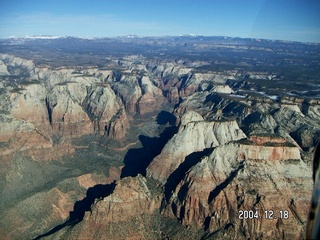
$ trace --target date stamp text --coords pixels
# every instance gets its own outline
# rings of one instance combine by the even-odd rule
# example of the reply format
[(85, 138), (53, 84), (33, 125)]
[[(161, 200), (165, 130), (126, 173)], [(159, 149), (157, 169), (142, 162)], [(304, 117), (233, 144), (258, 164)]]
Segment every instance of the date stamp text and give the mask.
[(271, 209), (269, 210), (265, 210), (261, 211), (255, 210), (239, 210), (238, 213), (238, 217), (240, 220), (253, 219), (265, 219), (269, 220), (280, 219), (288, 219), (289, 217), (289, 211), (287, 210), (281, 210), (275, 211)]

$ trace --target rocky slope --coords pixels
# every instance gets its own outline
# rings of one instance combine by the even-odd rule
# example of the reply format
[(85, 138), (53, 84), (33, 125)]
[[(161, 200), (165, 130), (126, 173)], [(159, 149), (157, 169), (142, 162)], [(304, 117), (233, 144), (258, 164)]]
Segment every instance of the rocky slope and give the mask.
[[(239, 133), (228, 138), (218, 140), (211, 131), (213, 122), (205, 122), (201, 116), (194, 112), (188, 112), (182, 116), (180, 128), (176, 135), (167, 143), (160, 154), (151, 163), (147, 170), (148, 179), (141, 176), (125, 178), (118, 182), (114, 190), (109, 196), (102, 199), (93, 204), (90, 211), (86, 212), (83, 220), (73, 228), (66, 228), (53, 234), (50, 238), (73, 239), (79, 236), (98, 236), (104, 239), (117, 239), (113, 236), (119, 236), (129, 239), (131, 235), (135, 239), (146, 239), (151, 236), (158, 231), (164, 236), (178, 239), (179, 235), (160, 225), (154, 226), (150, 222), (160, 221), (165, 222), (165, 218), (173, 218), (186, 227), (190, 238), (219, 239), (246, 239), (250, 238), (277, 239), (303, 238), (304, 234), (312, 186), (310, 167), (301, 159), (299, 147), (287, 142), (284, 138), (277, 137), (253, 136), (247, 138), (234, 124), (227, 122), (231, 130), (227, 134), (219, 134), (226, 137), (231, 131)], [(125, 228), (129, 226), (130, 231), (123, 231), (120, 236), (117, 228), (109, 228), (115, 224)], [(141, 223), (151, 229), (143, 229), (141, 235), (140, 228)], [(249, 218), (248, 211), (255, 214)], [(177, 230), (177, 222), (172, 225)], [(198, 132), (196, 137), (192, 131)], [(222, 133), (227, 129), (221, 128)], [(157, 212), (162, 215), (156, 217)], [(131, 232), (135, 228), (140, 230)], [(210, 129), (207, 124), (212, 124)], [(192, 130), (187, 130), (192, 125)]]
[[(270, 87), (272, 81), (279, 82), (285, 78), (274, 72), (243, 70), (239, 67), (224, 69), (211, 69), (212, 62), (207, 61), (148, 58), (138, 55), (118, 58), (110, 57), (103, 67), (89, 66), (54, 67), (35, 65), (33, 61), (5, 54), (0, 54), (0, 177), (1, 200), (0, 214), (6, 217), (1, 221), (0, 231), (6, 239), (14, 239), (20, 236), (27, 238), (76, 239), (80, 237), (106, 239), (249, 239), (292, 239), (303, 238), (312, 185), (310, 159), (315, 143), (319, 141), (320, 103), (317, 97), (304, 96), (297, 90), (286, 90)], [(171, 120), (154, 117), (160, 110), (173, 108), (173, 115), (169, 113)], [(122, 160), (126, 171), (120, 179)], [(249, 212), (258, 214), (249, 219), (245, 217)], [(137, 143), (141, 142), (141, 149), (135, 149)], [(151, 154), (147, 148), (155, 150), (157, 154)], [(271, 209), (277, 218), (271, 218)], [(147, 120), (154, 122), (145, 126)], [(130, 172), (129, 166), (136, 168)], [(110, 171), (105, 173), (107, 165)], [(10, 226), (19, 226), (13, 230)]]
[[(308, 176), (310, 170), (305, 163), (301, 161), (298, 147), (276, 146), (264, 145), (256, 146), (252, 143), (232, 142), (218, 147), (209, 155), (204, 157), (189, 170), (171, 193), (163, 211), (167, 214), (176, 216), (184, 225), (192, 225), (197, 228), (205, 228), (208, 232), (207, 236), (222, 238), (226, 237), (239, 239), (256, 238), (292, 238), (296, 239), (304, 236), (305, 229), (303, 225), (306, 221), (308, 213), (309, 192), (312, 185)], [(246, 215), (242, 216), (240, 211), (251, 211), (260, 215), (248, 220)], [(265, 211), (272, 211), (277, 219), (268, 219), (265, 215)], [(288, 218), (281, 218), (280, 211), (288, 211)], [(299, 185), (305, 187), (299, 189)]]
[(233, 140), (238, 140), (246, 137), (235, 121), (225, 122), (208, 122), (204, 121), (201, 115), (195, 112), (187, 112), (182, 118), (178, 133), (170, 139), (170, 140), (163, 149), (161, 153), (152, 161), (147, 170), (147, 175), (163, 183), (165, 183), (171, 173), (175, 171), (184, 160), (188, 156), (193, 153), (203, 151), (204, 149), (213, 148)]
[[(91, 164), (96, 165), (99, 170), (89, 173), (96, 176), (104, 161), (105, 172), (110, 164), (105, 159), (120, 157), (124, 158), (128, 146), (136, 145), (130, 141), (131, 136), (127, 136), (132, 118), (136, 114), (144, 114), (155, 111), (154, 103), (160, 108), (165, 101), (161, 91), (146, 77), (136, 76), (131, 79), (136, 83), (139, 94), (136, 101), (131, 93), (118, 94), (117, 89), (117, 83), (122, 90), (130, 76), (123, 72), (119, 80), (117, 75), (111, 70), (100, 70), (96, 68), (89, 68), (80, 70), (76, 68), (52, 68), (37, 66), (31, 61), (9, 55), (2, 54), (0, 84), (1, 91), (0, 100), (0, 164), (2, 170), (0, 174), (1, 205), (0, 210), (1, 214), (6, 216), (6, 221), (1, 222), (1, 231), (6, 238), (15, 238), (21, 234), (27, 238), (33, 238), (67, 218), (74, 202), (82, 198), (87, 190), (100, 182), (107, 183), (120, 177), (120, 171), (115, 175), (107, 172), (101, 175), (101, 180), (90, 180), (86, 184), (84, 179), (78, 183), (73, 179), (83, 176), (87, 176)], [(64, 180), (71, 184), (67, 187), (57, 188), (55, 184), (60, 185)], [(36, 218), (41, 218), (43, 222), (37, 227)], [(35, 202), (42, 206), (40, 210), (36, 209)], [(22, 226), (17, 229), (10, 228), (16, 224)], [(112, 141), (118, 142), (119, 146), (113, 147)], [(92, 147), (98, 151), (89, 152)], [(31, 209), (22, 214), (25, 208)], [(108, 174), (112, 179), (106, 181)], [(133, 106), (132, 110), (127, 106)], [(19, 213), (21, 218), (18, 222)]]
[[(37, 67), (30, 61), (8, 55), (2, 53), (0, 57), (2, 65), (2, 85), (1, 107), (2, 115), (1, 142), (17, 142), (22, 141), (20, 136), (16, 136), (20, 131), (23, 136), (25, 129), (35, 136), (35, 142), (26, 143), (25, 150), (30, 144), (36, 148), (51, 148), (53, 136), (66, 137), (80, 137), (84, 135), (93, 134), (107, 135), (114, 139), (123, 139), (129, 126), (129, 120), (127, 113), (133, 114), (137, 113), (144, 114), (160, 109), (161, 105), (166, 102), (161, 90), (151, 82), (148, 76), (133, 75), (126, 73), (115, 74), (112, 70), (87, 69), (81, 70), (74, 68), (66, 68), (54, 69), (43, 67)], [(17, 146), (13, 147), (22, 150), (22, 146)]]

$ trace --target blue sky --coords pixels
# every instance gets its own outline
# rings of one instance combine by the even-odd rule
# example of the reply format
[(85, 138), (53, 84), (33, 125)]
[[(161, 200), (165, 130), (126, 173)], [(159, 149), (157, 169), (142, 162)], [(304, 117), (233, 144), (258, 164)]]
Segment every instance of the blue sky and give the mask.
[(89, 37), (108, 37), (135, 34), (143, 36), (156, 36), (190, 34), (217, 36), (246, 37), (287, 40), (310, 42), (320, 42), (320, 0), (170, 0), (148, 0), (143, 1), (139, 0), (35, 0), (0, 0), (0, 38), (14, 36), (37, 35), (55, 35)]

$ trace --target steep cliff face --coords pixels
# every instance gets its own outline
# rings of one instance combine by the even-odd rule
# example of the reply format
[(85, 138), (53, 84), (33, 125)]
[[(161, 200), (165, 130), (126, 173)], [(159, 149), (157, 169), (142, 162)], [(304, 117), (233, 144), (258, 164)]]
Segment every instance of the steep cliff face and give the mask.
[(0, 74), (3, 75), (9, 75), (10, 73), (8, 71), (7, 67), (1, 59), (0, 61)]
[(102, 239), (145, 239), (156, 238), (161, 234), (159, 229), (155, 229), (157, 218), (154, 216), (160, 207), (161, 199), (160, 195), (155, 190), (153, 184), (148, 180), (140, 175), (137, 176), (124, 178), (117, 182), (112, 194), (102, 199), (98, 199), (91, 205), (91, 211), (86, 211), (82, 221), (68, 230), (64, 229), (49, 237), (55, 239), (97, 238)]
[(121, 79), (115, 78), (108, 80), (110, 83), (114, 91), (122, 100), (124, 104), (126, 110), (131, 113), (135, 113), (137, 110), (137, 103), (141, 96), (142, 96), (142, 92), (137, 79), (135, 76), (125, 75), (118, 77)]
[[(26, 236), (36, 237), (60, 223), (61, 230), (48, 237), (54, 239), (76, 239), (81, 237), (103, 239), (117, 239), (121, 238), (142, 239), (168, 238), (185, 239), (215, 238), (220, 239), (299, 238), (303, 236), (312, 184), (310, 168), (300, 154), (304, 149), (311, 150), (320, 135), (318, 127), (320, 118), (319, 100), (294, 97), (269, 95), (258, 90), (243, 79), (271, 80), (275, 77), (272, 73), (232, 71), (211, 71), (207, 62), (149, 59), (139, 56), (128, 56), (121, 59), (113, 59), (106, 70), (90, 67), (64, 67), (58, 68), (36, 67), (33, 62), (8, 55), (0, 55), (0, 137), (1, 175), (7, 184), (0, 184), (2, 190), (1, 206), (10, 205), (7, 209), (0, 208), (0, 212), (9, 220), (0, 224), (0, 232), (5, 232), (5, 237), (14, 237), (29, 231)], [(133, 130), (128, 144), (126, 137), (131, 123), (140, 128), (146, 119), (136, 124), (135, 114), (143, 119), (160, 110), (167, 101), (176, 107), (173, 112), (176, 120), (177, 133), (170, 139), (162, 130), (172, 124), (160, 117), (152, 125)], [(106, 176), (94, 176), (90, 167), (95, 164), (99, 167), (98, 171), (122, 156), (119, 152), (123, 152), (125, 167), (135, 167), (148, 175), (120, 179), (119, 165)], [(53, 164), (45, 174), (68, 175), (68, 180), (53, 186), (54, 178), (37, 177), (49, 163)], [(164, 147), (158, 156), (142, 152), (154, 142)], [(111, 191), (106, 194), (104, 186), (114, 179), (118, 180)], [(69, 169), (62, 156), (70, 157), (75, 163)], [(136, 138), (141, 133), (139, 138), (143, 149), (129, 149), (138, 142)], [(20, 225), (16, 232), (10, 229), (11, 222)], [(25, 181), (30, 176), (38, 181), (39, 185)], [(91, 196), (89, 188), (99, 187), (99, 191)], [(28, 225), (22, 221), (30, 215), (34, 216)], [(30, 209), (20, 218), (16, 216), (26, 208)], [(37, 228), (36, 217), (44, 215)], [(30, 198), (27, 188), (35, 192)]]
[(200, 152), (206, 149), (215, 147), (233, 140), (238, 140), (246, 137), (235, 121), (217, 122), (213, 121), (209, 122), (203, 120), (202, 116), (194, 112), (187, 112), (182, 118), (180, 127), (178, 133), (166, 144), (161, 153), (152, 161), (147, 170), (147, 175), (159, 181), (164, 184), (171, 173), (178, 168), (178, 167), (185, 159), (189, 155), (195, 152)]
[(191, 110), (199, 112), (206, 119), (237, 119), (237, 121), (247, 135), (255, 135), (260, 134), (277, 135), (286, 138), (286, 140), (305, 149), (312, 148), (320, 138), (320, 133), (318, 128), (320, 104), (315, 100), (306, 100), (289, 97), (284, 97), (279, 100), (275, 100), (268, 97), (263, 97), (256, 94), (239, 92), (235, 94), (223, 93), (218, 93), (212, 90), (201, 92), (197, 92), (185, 98), (178, 108), (174, 109), (178, 119), (185, 113)]
[(160, 207), (160, 200), (159, 196), (154, 196), (154, 193), (148, 188), (146, 179), (139, 174), (136, 178), (128, 177), (118, 181), (113, 193), (109, 196), (100, 201), (95, 202), (92, 207), (93, 211), (85, 213), (84, 220), (86, 221), (93, 222), (96, 224), (106, 224), (109, 222), (115, 222), (128, 221), (132, 218), (136, 216), (140, 215), (144, 213), (151, 214)]
[[(62, 239), (66, 237), (75, 238), (82, 236), (94, 236), (112, 240), (114, 236), (129, 238), (130, 234), (138, 239), (159, 236), (154, 234), (160, 231), (164, 236), (175, 236), (168, 232), (169, 227), (151, 225), (158, 220), (153, 213), (161, 212), (161, 221), (165, 221), (164, 217), (175, 218), (188, 229), (190, 235), (185, 239), (193, 239), (196, 231), (202, 232), (202, 237), (223, 239), (227, 237), (232, 239), (263, 238), (303, 238), (305, 222), (308, 214), (309, 197), (312, 186), (309, 167), (301, 160), (299, 148), (288, 143), (285, 139), (259, 136), (253, 136), (248, 140), (230, 141), (226, 143), (222, 143), (209, 152), (205, 150), (198, 154), (185, 158), (176, 169), (171, 169), (163, 186), (163, 196), (159, 191), (155, 191), (150, 182), (141, 176), (124, 178), (118, 182), (113, 192), (108, 196), (95, 202), (91, 207), (91, 211), (86, 212), (83, 221), (71, 229), (58, 233), (51, 237)], [(193, 112), (189, 112), (181, 121), (181, 132), (184, 124), (188, 124), (190, 120), (198, 120), (203, 123), (201, 116)], [(148, 225), (150, 229), (140, 229), (141, 220)], [(125, 229), (120, 234), (114, 224), (121, 226)], [(169, 160), (174, 163), (177, 159), (173, 157)], [(169, 162), (164, 163), (169, 167)]]
[[(1, 75), (7, 78), (14, 78), (14, 81), (7, 82), (3, 85), (4, 95), (1, 97), (9, 103), (2, 107), (7, 119), (11, 118), (15, 120), (20, 121), (22, 125), (31, 124), (36, 131), (36, 133), (44, 136), (50, 140), (54, 134), (61, 137), (78, 137), (89, 134), (94, 134), (107, 135), (115, 139), (120, 139), (124, 137), (129, 126), (129, 121), (122, 101), (111, 88), (109, 84), (105, 84), (104, 80), (108, 78), (112, 78), (112, 71), (102, 71), (95, 69), (89, 69), (85, 71), (70, 68), (52, 69), (44, 67), (35, 67), (32, 61), (25, 60), (8, 55), (1, 55), (3, 66), (9, 67), (10, 71), (3, 70)], [(3, 129), (3, 139), (7, 139), (14, 133), (8, 129), (16, 128), (13, 126), (9, 127), (9, 121), (5, 121), (8, 126)]]
[(143, 96), (140, 98), (137, 105), (138, 111), (140, 114), (144, 114), (150, 112), (158, 111), (160, 109), (162, 104), (166, 101), (164, 97), (162, 95), (162, 91), (158, 88), (150, 81), (149, 77), (143, 76), (140, 81), (141, 82), (140, 84)]
[[(51, 128), (45, 102), (46, 94), (46, 90), (44, 85), (38, 81), (23, 81), (17, 80), (15, 81), (9, 81), (6, 83), (2, 83), (3, 89), (2, 87), (0, 110), (1, 115), (0, 140), (6, 146), (0, 150), (1, 154), (9, 154), (16, 150), (23, 151), (30, 149), (35, 149), (48, 148), (52, 147), (51, 133)], [(34, 70), (34, 66), (29, 62), (25, 63), (22, 59), (17, 59), (17, 68), (23, 68), (25, 72), (28, 69)], [(10, 58), (10, 63), (13, 64), (13, 58)], [(6, 56), (3, 61), (9, 61)], [(12, 68), (10, 72), (14, 72), (14, 68)], [(22, 65), (27, 63), (30, 65)], [(21, 83), (16, 84), (18, 81)]]
[[(65, 221), (73, 207), (74, 202), (83, 198), (87, 189), (99, 183), (106, 183), (120, 177), (119, 169), (117, 175), (109, 173), (111, 179), (107, 179), (108, 172), (99, 176), (99, 180), (93, 177), (81, 178), (82, 173), (89, 173), (96, 176), (97, 169), (93, 174), (90, 164), (97, 165), (97, 160), (107, 168), (110, 164), (96, 150), (103, 147), (98, 146), (93, 153), (86, 153), (89, 144), (95, 145), (93, 139), (98, 141), (119, 140), (126, 136), (129, 125), (129, 120), (121, 100), (104, 80), (112, 73), (91, 68), (87, 71), (80, 71), (74, 68), (65, 68), (55, 69), (44, 67), (35, 67), (33, 62), (7, 55), (0, 55), (3, 64), (0, 76), (0, 145), (0, 186), (1, 196), (0, 213), (4, 217), (0, 224), (0, 230), (2, 237), (10, 239), (25, 238), (33, 238), (41, 234), (46, 230)], [(86, 167), (86, 161), (91, 163)]]
[[(283, 145), (276, 146), (264, 145), (256, 146), (251, 143), (231, 143), (217, 147), (210, 155), (204, 157), (187, 172), (184, 178), (170, 194), (170, 198), (164, 211), (167, 215), (174, 214), (184, 224), (206, 229), (208, 236), (220, 238), (227, 235), (231, 238), (241, 239), (254, 238), (299, 238), (303, 236), (305, 231), (303, 225), (306, 221), (308, 212), (309, 193), (312, 187), (309, 176), (310, 170), (300, 158), (300, 153), (297, 147)], [(249, 211), (259, 215), (247, 217)], [(244, 216), (242, 211), (246, 212)]]
[(116, 78), (116, 77), (108, 79), (108, 81), (114, 91), (122, 100), (124, 104), (127, 111), (131, 113), (138, 113), (143, 114), (147, 113), (154, 112), (160, 109), (161, 105), (167, 101), (162, 94), (162, 90), (155, 86), (148, 76), (142, 75), (130, 74), (126, 73), (120, 77)]
[[(54, 133), (61, 135), (81, 136), (83, 135), (96, 133), (101, 135), (106, 134), (117, 139), (123, 138), (129, 125), (128, 120), (125, 113), (122, 114), (123, 117), (120, 121), (117, 116), (123, 107), (121, 100), (117, 97), (110, 87), (109, 85), (98, 86), (99, 79), (93, 77), (84, 77), (80, 75), (76, 75), (72, 72), (68, 71), (64, 75), (56, 77), (56, 74), (46, 74), (47, 81), (52, 85), (52, 87), (48, 94), (46, 101), (50, 118), (50, 120)], [(110, 124), (119, 125), (117, 129), (110, 128)], [(117, 120), (117, 123), (111, 123), (113, 120)], [(108, 129), (112, 129), (113, 130), (105, 131)], [(53, 84), (57, 81), (61, 82)]]
[(125, 136), (126, 130), (129, 126), (128, 118), (122, 104), (121, 100), (119, 99), (108, 85), (104, 87), (88, 88), (88, 93), (87, 97), (84, 102), (84, 107), (91, 119), (94, 124), (95, 132), (102, 135), (106, 133), (108, 135), (116, 139), (120, 139)]
[(79, 136), (91, 133), (93, 133), (93, 125), (89, 117), (83, 109), (82, 110), (81, 104), (86, 93), (86, 86), (75, 84), (77, 83), (68, 83), (64, 84), (55, 85), (48, 95), (47, 100), (48, 111), (52, 128), (54, 133), (59, 135), (74, 136)]
[(29, 122), (35, 126), (43, 131), (48, 130), (49, 126), (50, 127), (47, 109), (45, 104), (46, 94), (46, 90), (43, 84), (39, 83), (29, 84), (31, 85), (22, 85), (20, 92), (14, 92), (10, 94), (11, 112), (12, 117), (18, 120), (22, 120), (26, 122)]
[[(148, 168), (148, 176), (158, 180), (165, 188), (164, 204), (161, 211), (168, 216), (174, 216), (184, 225), (206, 230), (208, 236), (221, 238), (224, 234), (239, 239), (264, 237), (275, 238), (298, 238), (304, 235), (304, 224), (307, 218), (309, 198), (304, 197), (309, 195), (312, 187), (312, 183), (309, 177), (310, 169), (301, 159), (299, 148), (289, 143), (283, 138), (278, 138), (263, 136), (252, 136), (247, 141), (245, 135), (241, 132), (237, 135), (231, 135), (238, 131), (236, 126), (229, 122), (228, 131), (220, 125), (215, 131), (216, 135), (211, 133), (212, 125), (204, 121), (200, 114), (189, 112), (182, 116), (178, 133), (167, 143), (160, 155), (155, 158)], [(251, 219), (241, 219), (243, 211), (251, 211), (257, 215)], [(294, 231), (290, 230), (296, 225), (300, 226)], [(276, 217), (269, 220), (271, 212)], [(220, 136), (225, 138), (219, 139), (212, 136)], [(211, 152), (204, 149), (215, 149)]]
[(2, 69), (3, 69), (1, 76), (2, 75), (8, 76), (7, 75), (15, 76), (18, 78), (22, 77), (23, 78), (27, 77), (31, 79), (35, 79), (36, 77), (36, 73), (35, 69), (36, 69), (35, 65), (32, 60), (27, 60), (22, 58), (7, 54), (0, 54), (0, 58), (2, 62), (2, 63), (6, 65), (5, 68), (3, 65)]

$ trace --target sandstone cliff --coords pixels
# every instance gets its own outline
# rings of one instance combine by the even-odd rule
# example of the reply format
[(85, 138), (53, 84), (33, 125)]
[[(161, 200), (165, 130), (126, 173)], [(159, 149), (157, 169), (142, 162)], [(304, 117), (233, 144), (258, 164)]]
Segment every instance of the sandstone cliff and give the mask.
[[(171, 218), (175, 218), (188, 229), (190, 235), (186, 239), (201, 238), (228, 238), (233, 239), (262, 238), (270, 239), (277, 238), (303, 238), (308, 210), (309, 196), (312, 186), (309, 167), (301, 160), (299, 148), (288, 143), (285, 139), (259, 136), (253, 136), (248, 140), (242, 139), (221, 144), (210, 151), (204, 151), (199, 155), (194, 155), (192, 162), (189, 157), (179, 164), (178, 169), (172, 169), (163, 187), (163, 195), (152, 181), (141, 176), (124, 178), (118, 182), (113, 192), (108, 196), (102, 199), (97, 199), (91, 207), (91, 211), (85, 212), (83, 221), (71, 228), (56, 233), (51, 237), (62, 239), (72, 239), (82, 236), (90, 237), (94, 236), (104, 239), (115, 239), (119, 237), (143, 239), (159, 237), (180, 236), (168, 232), (171, 227), (151, 224), (159, 221), (164, 222)], [(201, 116), (193, 112), (189, 112), (181, 121), (180, 131), (192, 120), (198, 120), (203, 123)], [(249, 211), (253, 212), (255, 217), (247, 217)], [(139, 227), (143, 221), (144, 226), (149, 225), (148, 229)], [(167, 164), (176, 160), (170, 157)], [(163, 214), (159, 216), (155, 215), (159, 210)], [(172, 223), (172, 227), (177, 228), (176, 223)], [(118, 227), (125, 228), (120, 233)]]
[(97, 224), (112, 222), (129, 221), (133, 217), (144, 213), (151, 214), (160, 207), (160, 200), (159, 196), (154, 196), (154, 193), (148, 188), (147, 183), (145, 178), (139, 175), (133, 178), (129, 177), (123, 179), (117, 182), (116, 186), (113, 193), (109, 196), (105, 198), (100, 201), (96, 201), (92, 207), (94, 211), (88, 212), (87, 211), (84, 217), (84, 220)]
[[(207, 229), (207, 236), (222, 238), (226, 237), (239, 239), (256, 238), (300, 238), (304, 236), (304, 226), (308, 213), (309, 192), (312, 186), (309, 176), (310, 170), (300, 158), (299, 149), (296, 147), (263, 145), (259, 146), (241, 142), (239, 143), (229, 143), (218, 147), (209, 155), (204, 157), (190, 169), (172, 192), (164, 212), (169, 215), (174, 214), (184, 224)], [(246, 219), (239, 219), (241, 211), (251, 211), (259, 213), (258, 218)], [(273, 219), (266, 218), (265, 211), (271, 211), (275, 214)], [(288, 217), (280, 219), (284, 211), (288, 212)]]
[(160, 195), (153, 182), (139, 175), (133, 178), (131, 177), (124, 178), (117, 182), (113, 192), (108, 196), (101, 199), (96, 199), (92, 205), (90, 211), (86, 211), (83, 220), (68, 230), (67, 228), (49, 237), (49, 239), (67, 239), (88, 238), (111, 239), (119, 239), (123, 238), (128, 239), (140, 239), (157, 238), (160, 234), (159, 229), (155, 229), (157, 218), (154, 216), (159, 209), (161, 201)]
[(246, 137), (235, 121), (219, 122), (214, 121), (210, 122), (204, 121), (201, 115), (194, 112), (187, 112), (182, 118), (180, 127), (178, 133), (173, 136), (165, 146), (160, 154), (152, 161), (147, 170), (148, 176), (158, 180), (159, 181), (164, 184), (169, 176), (185, 159), (189, 155), (195, 152), (200, 152), (208, 148), (212, 148), (233, 140), (238, 140)]
[[(81, 237), (105, 239), (169, 239), (216, 239), (303, 238), (311, 187), (311, 174), (308, 159), (316, 142), (320, 139), (319, 124), (319, 100), (282, 92), (268, 93), (265, 86), (258, 86), (259, 81), (271, 81), (279, 78), (275, 73), (234, 70), (212, 70), (212, 62), (157, 58), (149, 59), (140, 55), (108, 58), (104, 67), (82, 66), (53, 68), (48, 66), (36, 66), (32, 61), (0, 53), (0, 175), (1, 202), (0, 211), (5, 218), (0, 225), (0, 230), (8, 239), (18, 236), (35, 237), (47, 232), (49, 239), (77, 239)], [(176, 126), (159, 118), (147, 127), (145, 118), (162, 109), (168, 102), (175, 106), (174, 111)], [(122, 159), (127, 168), (134, 165), (141, 172), (146, 172), (148, 176), (127, 177), (119, 180)], [(258, 217), (239, 219), (241, 211), (257, 211)], [(154, 142), (162, 148), (151, 147), (161, 153), (157, 156), (144, 152)], [(177, 128), (177, 133), (170, 139), (163, 130), (168, 127)], [(104, 171), (109, 164), (116, 164), (115, 170), (104, 175), (95, 173)], [(118, 179), (111, 191), (105, 191), (106, 184)], [(14, 224), (20, 225), (14, 232), (10, 227)], [(270, 218), (270, 209), (277, 218)], [(141, 149), (130, 148), (140, 144)]]
[(213, 90), (202, 92), (197, 92), (185, 98), (178, 108), (174, 109), (178, 119), (185, 113), (191, 110), (199, 112), (206, 120), (227, 119), (237, 119), (237, 121), (247, 135), (265, 134), (272, 135), (278, 135), (285, 138), (290, 142), (305, 149), (311, 148), (320, 140), (320, 133), (318, 128), (319, 118), (318, 114), (320, 106), (316, 101), (299, 101), (295, 98), (284, 97), (280, 100), (275, 100), (258, 96), (246, 95), (241, 92), (241, 94), (234, 94), (218, 93)]

